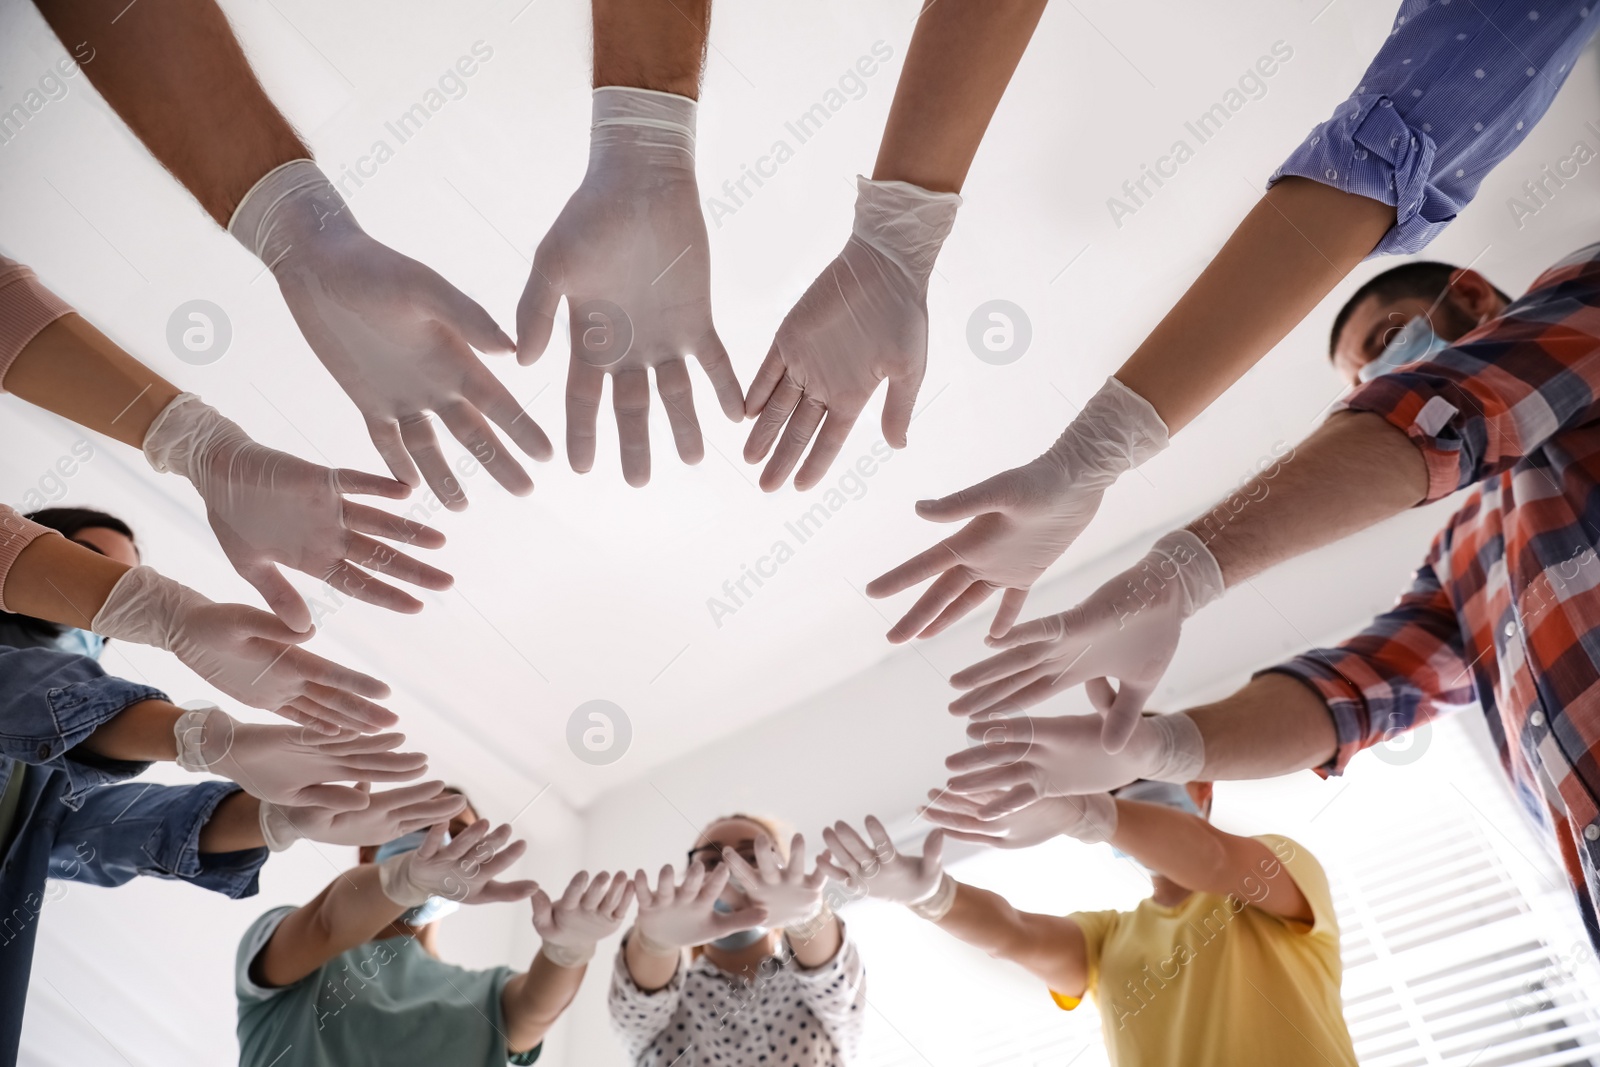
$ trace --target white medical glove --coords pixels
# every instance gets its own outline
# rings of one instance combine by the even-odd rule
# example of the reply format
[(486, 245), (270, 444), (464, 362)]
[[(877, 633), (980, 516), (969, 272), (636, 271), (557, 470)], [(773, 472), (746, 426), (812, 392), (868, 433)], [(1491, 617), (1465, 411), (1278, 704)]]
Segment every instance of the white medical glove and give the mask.
[(143, 452), (155, 471), (179, 473), (193, 484), (206, 504), (208, 520), (229, 561), (261, 594), (270, 608), (294, 630), (305, 632), (313, 622), (307, 605), (275, 565), (282, 564), (322, 580), (338, 591), (391, 610), (409, 613), (421, 611), (422, 602), (367, 573), (372, 570), (433, 590), (450, 588), (451, 576), (375, 540), (370, 535), (435, 549), (444, 543), (443, 535), (427, 526), (345, 499), (345, 494), (376, 495), (398, 500), (410, 492), (403, 483), (353, 470), (331, 469), (255, 443), (242, 429), (192, 393), (180, 393), (152, 422), (143, 441)]
[(185, 711), (174, 724), (178, 766), (192, 772), (216, 774), (232, 781), (263, 802), (290, 806), (313, 805), (341, 810), (358, 810), (368, 806), (370, 796), (362, 789), (330, 783), (403, 781), (419, 777), (426, 770), (427, 758), (424, 753), (392, 751), (406, 740), (398, 733), (321, 736), (293, 726), (242, 723), (214, 706)]
[[(966, 715), (1021, 710), (1083, 683), (1092, 704), (1104, 714), (1103, 746), (1110, 753), (1119, 752), (1136, 725), (1144, 705), (1176, 652), (1183, 621), (1226, 591), (1220, 567), (1204, 543), (1190, 531), (1181, 528), (1162, 536), (1140, 562), (1105, 583), (1074, 609), (1019, 625), (987, 643), (1004, 651), (952, 675), (952, 685), (969, 691), (950, 704), (951, 711)], [(1113, 691), (1108, 678), (1120, 683)]]
[(1089, 843), (1109, 840), (1117, 827), (1116, 801), (1106, 792), (1077, 796), (1041, 797), (1003, 815), (986, 817), (986, 813), (1010, 801), (1001, 790), (965, 795), (943, 790), (929, 790), (930, 804), (920, 810), (921, 817), (945, 829), (948, 837), (956, 840), (1008, 849), (1032, 847), (1062, 834)]
[(926, 836), (920, 858), (898, 852), (880, 820), (870, 815), (864, 820), (870, 843), (848, 824), (840, 821), (822, 831), (827, 850), (818, 860), (818, 867), (852, 892), (891, 902), (910, 905), (929, 900), (939, 888), (943, 874), (941, 857), (943, 833), (937, 829)]
[(229, 232), (273, 271), (285, 301), (311, 348), (362, 413), (374, 445), (395, 477), (410, 486), (421, 484), (417, 470), (447, 509), (465, 509), (466, 497), (437, 441), (430, 417), (435, 415), (501, 485), (517, 496), (532, 492), (532, 482), (522, 467), (500, 443), (488, 421), (492, 421), (527, 454), (542, 461), (553, 453), (546, 435), (473, 352), (511, 352), (515, 346), (483, 308), (429, 268), (372, 239), (362, 229), (336, 189), (312, 160), (295, 160), (270, 171), (246, 194), (229, 223)]
[(294, 646), (312, 637), (312, 632), (297, 633), (268, 612), (238, 604), (219, 604), (145, 566), (132, 567), (117, 581), (89, 628), (104, 637), (151, 645), (173, 653), (188, 667), (231, 698), (328, 733), (344, 729), (367, 731), (396, 724), (397, 716), (366, 698), (384, 699), (391, 691), (383, 682)]
[(946, 758), (946, 768), (954, 773), (947, 784), (948, 792), (973, 796), (998, 791), (998, 797), (981, 802), (980, 817), (991, 818), (1019, 810), (1041, 797), (1104, 793), (1140, 779), (1187, 783), (1198, 775), (1204, 764), (1204, 738), (1186, 713), (1144, 715), (1138, 718), (1125, 746), (1113, 754), (1102, 748), (1103, 718), (1101, 714), (1042, 717), (1015, 716), (973, 722), (966, 733), (976, 744)]
[(732, 848), (723, 849), (723, 859), (735, 884), (753, 904), (767, 912), (766, 924), (779, 927), (803, 926), (818, 917), (825, 908), (824, 891), (827, 879), (826, 872), (815, 868), (808, 874), (806, 870), (807, 851), (803, 834), (793, 835), (788, 861), (784, 860), (772, 839), (763, 832), (754, 843), (756, 865), (752, 866)]
[(713, 322), (709, 291), (710, 255), (695, 175), (696, 102), (682, 95), (609, 85), (594, 90), (589, 165), (583, 180), (541, 242), (517, 312), (518, 360), (525, 365), (539, 358), (548, 346), (559, 299), (567, 297), (571, 344), (567, 389), (567, 449), (572, 470), (582, 473), (593, 469), (597, 415), (605, 377), (610, 374), (623, 473), (629, 485), (642, 486), (650, 480), (649, 377), (651, 368), (682, 461), (697, 464), (705, 455), (686, 360), (693, 355), (709, 378), (727, 417), (736, 422), (744, 416), (741, 388)]
[(378, 865), (381, 891), (393, 902), (410, 908), (423, 904), (429, 897), (439, 897), (470, 905), (518, 900), (530, 897), (539, 887), (529, 879), (503, 883), (494, 879), (518, 860), (527, 848), (524, 840), (509, 841), (512, 830), (509, 824), (502, 824), (491, 832), (489, 820), (481, 819), (445, 844), (447, 821), (435, 824), (419, 848), (388, 858)]
[(370, 795), (366, 808), (350, 810), (313, 805), (281, 805), (260, 801), (260, 826), (266, 846), (273, 852), (282, 851), (300, 839), (335, 845), (360, 846), (394, 839), (449, 819), (464, 809), (467, 802), (463, 796), (441, 792), (445, 783), (434, 781), (415, 784), (371, 794), (368, 783), (358, 783), (357, 789)]
[(815, 433), (817, 441), (793, 482), (801, 491), (819, 483), (842, 448), (852, 426), (883, 379), (889, 380), (881, 430), (890, 447), (905, 448), (914, 403), (926, 370), (928, 280), (961, 201), (957, 194), (931, 192), (909, 183), (860, 178), (853, 231), (840, 254), (817, 277), (783, 321), (745, 400), (745, 416), (757, 418), (743, 451), (746, 462), (755, 463), (774, 450), (760, 478), (761, 488), (770, 492), (782, 486)]
[(1094, 517), (1105, 490), (1122, 474), (1168, 446), (1167, 428), (1152, 405), (1111, 377), (1050, 448), (1036, 459), (945, 497), (916, 502), (917, 515), (934, 522), (969, 520), (959, 531), (866, 585), (869, 597), (892, 596), (937, 575), (937, 579), (887, 634), (893, 643), (936, 635), (985, 601), (997, 589), (1005, 591), (988, 633), (995, 638), (1006, 634), (1019, 615), (1032, 585), (1071, 545)]
[(686, 947), (704, 944), (736, 932), (767, 924), (769, 916), (765, 908), (753, 901), (731, 912), (717, 912), (714, 906), (730, 878), (730, 868), (724, 863), (708, 873), (703, 863), (692, 861), (687, 868), (682, 881), (678, 884), (672, 865), (666, 865), (659, 872), (656, 889), (651, 890), (647, 873), (639, 869), (634, 876), (635, 895), (638, 901), (638, 913), (633, 933), (640, 948), (650, 955), (669, 956)]
[(542, 939), (540, 953), (560, 967), (574, 967), (584, 965), (593, 957), (597, 943), (616, 932), (622, 924), (633, 901), (634, 884), (625, 872), (602, 872), (591, 879), (587, 872), (581, 871), (573, 877), (561, 898), (554, 902), (539, 888), (531, 896), (533, 926)]

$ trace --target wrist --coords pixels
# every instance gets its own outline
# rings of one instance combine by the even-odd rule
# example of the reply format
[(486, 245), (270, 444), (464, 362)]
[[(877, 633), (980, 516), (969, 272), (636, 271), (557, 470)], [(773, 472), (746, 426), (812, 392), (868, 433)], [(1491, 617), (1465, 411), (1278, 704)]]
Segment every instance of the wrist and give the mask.
[(1194, 532), (1185, 527), (1164, 534), (1151, 548), (1141, 565), (1141, 570), (1154, 570), (1163, 582), (1172, 582), (1179, 597), (1178, 605), (1181, 619), (1186, 619), (1205, 606), (1224, 595), (1226, 588), (1218, 561), (1205, 544)]
[(805, 944), (817, 936), (835, 918), (825, 898), (819, 898), (814, 911), (810, 916), (797, 922), (786, 924), (783, 931), (793, 944)]
[(857, 201), (851, 237), (869, 246), (894, 264), (920, 288), (925, 289), (936, 259), (954, 224), (956, 212), (962, 201), (958, 194), (934, 192), (904, 181), (878, 181), (857, 175)]
[(684, 169), (693, 176), (696, 147), (697, 102), (686, 96), (657, 90), (617, 86), (601, 86), (593, 90), (591, 120), (591, 167), (608, 157), (644, 154), (643, 162), (652, 170)]
[(1111, 376), (1066, 428), (1045, 454), (1062, 469), (1063, 474), (1072, 486), (1109, 486), (1124, 472), (1138, 466), (1168, 446), (1168, 429), (1153, 405)]
[(1138, 733), (1145, 734), (1146, 770), (1139, 777), (1182, 784), (1192, 781), (1201, 773), (1205, 763), (1204, 740), (1198, 727), (1186, 712), (1143, 715)]
[(593, 958), (597, 943), (591, 942), (573, 945), (555, 944), (548, 939), (543, 939), (538, 953), (557, 967), (574, 968), (584, 966)]
[(361, 230), (341, 195), (314, 161), (308, 158), (283, 163), (260, 178), (239, 203), (228, 223), (228, 232), (276, 274), (294, 250), (298, 255), (326, 237)]
[(939, 883), (928, 897), (906, 905), (910, 911), (932, 922), (937, 922), (944, 918), (954, 904), (958, 884), (946, 873), (942, 873)]
[(141, 565), (126, 570), (112, 587), (88, 627), (105, 638), (126, 640), (171, 651), (178, 632), (177, 621), (188, 608), (207, 601), (202, 595), (146, 566)]
[(237, 724), (232, 717), (213, 705), (184, 711), (173, 721), (172, 732), (176, 745), (175, 761), (182, 769), (195, 773), (213, 773), (232, 778), (229, 758)]
[(629, 936), (628, 942), (644, 955), (663, 959), (678, 957), (682, 951), (682, 946), (671, 945), (656, 941), (650, 937), (637, 923)]
[(265, 801), (259, 801), (259, 824), (263, 843), (273, 853), (284, 851), (302, 836), (285, 810)]
[(1106, 792), (1058, 798), (1067, 813), (1066, 825), (1062, 832), (1084, 843), (1097, 843), (1109, 840), (1114, 835), (1117, 824), (1117, 809), (1115, 799)]
[(430, 895), (429, 891), (413, 882), (411, 871), (412, 862), (415, 857), (415, 850), (390, 857), (377, 865), (380, 889), (389, 900), (398, 905), (409, 908), (424, 904)]
[(151, 467), (159, 473), (172, 472), (185, 477), (198, 487), (201, 473), (209, 459), (220, 445), (250, 440), (242, 429), (193, 393), (180, 393), (159, 412), (148, 428), (142, 442), (142, 450)]

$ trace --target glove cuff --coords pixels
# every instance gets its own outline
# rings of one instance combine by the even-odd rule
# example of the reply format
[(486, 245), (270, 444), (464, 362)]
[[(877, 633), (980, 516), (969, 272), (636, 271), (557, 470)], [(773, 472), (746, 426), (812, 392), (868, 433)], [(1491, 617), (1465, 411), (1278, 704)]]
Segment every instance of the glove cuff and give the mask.
[(616, 86), (606, 86), (593, 89), (591, 131), (591, 163), (596, 153), (613, 148), (651, 148), (669, 150), (666, 155), (652, 156), (652, 163), (668, 164), (680, 156), (692, 170), (696, 145), (697, 102), (689, 97), (654, 90)]
[(410, 851), (389, 858), (378, 864), (380, 887), (385, 896), (394, 903), (410, 908), (423, 904), (430, 895), (428, 891), (415, 885), (411, 878), (410, 868), (415, 852)]
[(925, 286), (941, 248), (953, 227), (956, 212), (962, 201), (958, 194), (933, 192), (903, 181), (877, 181), (858, 175), (853, 235), (892, 261), (921, 286)]
[(243, 430), (194, 393), (179, 393), (154, 419), (146, 433), (142, 448), (146, 459), (157, 473), (174, 472), (196, 483), (206, 460), (216, 446), (230, 440), (249, 440)]
[(908, 910), (930, 921), (937, 922), (947, 914), (953, 905), (957, 890), (957, 883), (946, 873), (942, 873), (940, 882), (932, 894), (920, 901), (907, 904)]
[(173, 729), (176, 746), (175, 762), (183, 769), (195, 773), (211, 772), (225, 759), (232, 745), (235, 720), (214, 705), (185, 711), (176, 721)]
[(1189, 529), (1181, 528), (1163, 535), (1152, 547), (1144, 561), (1166, 580), (1176, 578), (1182, 597), (1180, 606), (1181, 618), (1186, 619), (1205, 606), (1221, 597), (1227, 590), (1218, 562), (1203, 541)]
[(1067, 835), (1086, 843), (1095, 843), (1107, 841), (1114, 835), (1118, 820), (1115, 799), (1107, 793), (1080, 795), (1062, 798), (1079, 810), (1079, 817), (1074, 826), (1063, 830)]
[(592, 944), (582, 947), (555, 945), (545, 939), (541, 944), (539, 953), (556, 966), (567, 968), (574, 968), (586, 965), (594, 957), (596, 945)]
[(273, 853), (284, 851), (302, 836), (285, 811), (277, 806), (260, 800), (260, 828), (265, 845)]
[(1153, 732), (1157, 742), (1156, 753), (1151, 770), (1142, 776), (1148, 779), (1185, 784), (1195, 779), (1201, 772), (1205, 763), (1204, 740), (1197, 726), (1187, 713), (1145, 715), (1143, 720)]
[(804, 944), (816, 937), (832, 918), (833, 914), (825, 897), (819, 900), (817, 909), (810, 917), (798, 922), (787, 925), (784, 929), (784, 934), (792, 944)]
[(639, 926), (635, 925), (629, 935), (629, 939), (633, 941), (644, 954), (662, 958), (668, 958), (682, 955), (682, 947), (666, 945), (649, 938)]
[(131, 567), (116, 583), (90, 624), (90, 629), (104, 637), (154, 646), (170, 652), (176, 637), (177, 619), (190, 604), (207, 602), (202, 595), (146, 566)]
[(1151, 404), (1112, 376), (1106, 382), (1062, 433), (1050, 450), (1066, 467), (1076, 485), (1093, 484), (1097, 477), (1107, 486), (1125, 471), (1136, 467), (1168, 446), (1168, 428)]
[(285, 163), (268, 172), (248, 191), (230, 218), (227, 231), (275, 272), (296, 242), (308, 242), (320, 233), (359, 227), (341, 195), (313, 160), (301, 159)]

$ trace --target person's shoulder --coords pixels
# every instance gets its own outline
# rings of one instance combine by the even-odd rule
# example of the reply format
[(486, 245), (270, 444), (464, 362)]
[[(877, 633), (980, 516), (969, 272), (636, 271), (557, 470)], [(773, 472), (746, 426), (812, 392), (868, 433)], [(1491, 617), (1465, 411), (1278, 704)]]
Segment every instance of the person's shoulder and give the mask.
[(267, 911), (257, 918), (242, 935), (236, 951), (235, 970), (236, 994), (241, 1001), (249, 1002), (268, 999), (278, 993), (279, 989), (262, 986), (251, 976), (254, 962), (271, 939), (281, 922), (296, 909), (291, 906), (281, 906)]

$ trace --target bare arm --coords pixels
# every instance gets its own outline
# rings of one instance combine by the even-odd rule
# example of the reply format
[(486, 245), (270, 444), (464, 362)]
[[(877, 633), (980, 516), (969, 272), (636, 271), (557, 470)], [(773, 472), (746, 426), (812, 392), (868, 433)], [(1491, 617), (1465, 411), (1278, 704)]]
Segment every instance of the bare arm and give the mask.
[(57, 319), (38, 333), (20, 353), (2, 380), (5, 390), (34, 405), (135, 448), (141, 448), (152, 421), (178, 394), (180, 390), (127, 353), (81, 316), (73, 312)]
[(676, 973), (683, 955), (681, 950), (669, 955), (659, 955), (645, 951), (637, 937), (628, 936), (624, 951), (624, 960), (630, 977), (638, 988), (646, 992), (652, 992), (662, 988), (670, 982)]
[(38, 536), (22, 550), (4, 577), (5, 608), (13, 612), (87, 630), (114, 586), (130, 568), (95, 551), (61, 536)]
[(1333, 720), (1325, 703), (1310, 687), (1287, 675), (1271, 673), (1259, 676), (1230, 697), (1186, 711), (1204, 738), (1205, 762), (1198, 778), (1205, 781), (1250, 780), (1273, 777), (1320, 766), (1333, 757), (1338, 745)]
[(814, 969), (823, 966), (833, 959), (843, 944), (843, 934), (841, 925), (837, 917), (830, 914), (819, 930), (809, 938), (802, 939), (791, 934), (790, 943), (797, 961), (803, 968)]
[(592, 0), (594, 46), (594, 87), (619, 86), (650, 89), (698, 99), (710, 22), (711, 0)]
[(1088, 984), (1086, 946), (1081, 928), (1072, 919), (1018, 911), (1003, 898), (991, 892), (959, 883), (952, 907), (937, 924), (952, 935), (994, 957), (1016, 963), (1048, 984), (1052, 990), (1069, 996), (1082, 997)]
[(1160, 805), (1117, 799), (1117, 825), (1110, 842), (1145, 865), (1191, 891), (1226, 896), (1231, 894), (1271, 913), (1309, 924), (1315, 920), (1311, 905), (1273, 851), (1260, 841), (1220, 831), (1203, 818)]
[(255, 181), (281, 163), (311, 156), (309, 151), (262, 90), (223, 12), (213, 0), (175, 0), (129, 5), (123, 0), (36, 0), (36, 5), (61, 40), (73, 45), (85, 41), (94, 49), (94, 60), (83, 67), (90, 81), (148, 150), (186, 187), (217, 222), (224, 226)]
[(260, 818), (260, 800), (241, 790), (226, 797), (215, 809), (201, 830), (197, 850), (202, 854), (231, 852), (266, 847), (261, 831)]
[(1394, 207), (1302, 178), (1289, 177), (1272, 186), (1190, 288), (1114, 376), (1124, 385), (1150, 402), (1173, 434), (1191, 421), (1289, 333), (1374, 247), (1395, 222)]
[(538, 952), (527, 971), (516, 975), (507, 982), (501, 993), (502, 1009), (507, 1028), (506, 1037), (509, 1051), (513, 1053), (525, 1052), (539, 1044), (560, 1016), (572, 1002), (586, 972), (586, 965), (571, 967), (559, 966)]
[(1042, 15), (1046, 0), (926, 0), (911, 42), (893, 100), (872, 177), (878, 181), (902, 180), (935, 192), (959, 192), (985, 131)]
[(337, 956), (372, 939), (408, 910), (388, 898), (381, 889), (377, 864), (366, 863), (344, 872), (309, 902), (284, 918), (253, 963), (253, 978), (267, 987), (283, 987), (297, 982)]
[(1187, 526), (1204, 542), (1216, 559), (1229, 589), (1272, 566), (1338, 540), (1410, 508), (1424, 499), (1428, 484), (1424, 456), (1403, 432), (1371, 412), (1338, 412), (1329, 417), (1293, 454), (1279, 465), (1265, 493), (1253, 497), (1245, 507), (1221, 520), (1209, 514)]

